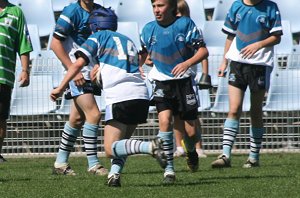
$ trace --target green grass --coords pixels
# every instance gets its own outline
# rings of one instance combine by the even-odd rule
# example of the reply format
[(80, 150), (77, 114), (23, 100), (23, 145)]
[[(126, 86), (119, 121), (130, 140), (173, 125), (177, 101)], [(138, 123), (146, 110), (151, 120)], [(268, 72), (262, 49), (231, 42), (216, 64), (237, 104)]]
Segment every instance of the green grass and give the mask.
[[(106, 178), (89, 175), (86, 171), (86, 158), (82, 157), (71, 157), (70, 161), (72, 168), (76, 171), (78, 175), (74, 177), (56, 176), (51, 174), (54, 158), (8, 158), (8, 162), (0, 164), (0, 198), (13, 197), (35, 197), (47, 198), (50, 197), (70, 197), (74, 198), (89, 197), (95, 197), (99, 198), (106, 197), (172, 197), (236, 197), (240, 198), (247, 197), (299, 197), (300, 191), (300, 154), (282, 154), (261, 154), (261, 168), (245, 169), (241, 168), (247, 157), (244, 155), (234, 155), (232, 159), (232, 168), (223, 169), (219, 170), (211, 169), (210, 164), (217, 156), (210, 156), (200, 161), (200, 170), (194, 174), (187, 171), (186, 167), (185, 158), (180, 158), (175, 160), (177, 182), (173, 185), (165, 186), (162, 183), (163, 172), (153, 158), (146, 156), (129, 157), (121, 178), (122, 188), (110, 188), (105, 185)], [(100, 158), (107, 167), (109, 166), (109, 160), (105, 158)]]

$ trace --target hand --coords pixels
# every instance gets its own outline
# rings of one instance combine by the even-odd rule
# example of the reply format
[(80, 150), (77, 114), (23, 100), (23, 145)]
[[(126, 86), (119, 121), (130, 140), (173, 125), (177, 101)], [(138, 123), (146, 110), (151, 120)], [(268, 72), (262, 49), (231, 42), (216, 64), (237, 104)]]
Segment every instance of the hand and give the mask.
[(226, 75), (226, 73), (227, 63), (223, 61), (218, 70), (218, 77), (225, 77)]
[(262, 47), (259, 42), (258, 42), (251, 44), (247, 46), (240, 51), (240, 54), (243, 56), (241, 57), (245, 59), (247, 58), (251, 58), (256, 52), (262, 48)]
[(18, 83), (19, 81), (20, 83), (20, 87), (24, 87), (28, 86), (30, 82), (29, 73), (26, 71), (22, 71), (19, 77)]
[(97, 74), (100, 68), (99, 64), (95, 64), (95, 65), (91, 71), (90, 72), (90, 78), (92, 82), (96, 83), (97, 79)]
[(79, 86), (83, 86), (86, 82), (81, 72), (79, 73), (75, 76), (73, 80), (75, 84), (75, 85)]
[(170, 72), (176, 77), (181, 77), (186, 72), (189, 67), (188, 65), (187, 65), (183, 62), (178, 64), (173, 68), (174, 69)]
[(51, 91), (50, 97), (52, 101), (56, 101), (60, 96), (61, 98), (61, 96), (63, 92), (59, 87), (54, 89)]

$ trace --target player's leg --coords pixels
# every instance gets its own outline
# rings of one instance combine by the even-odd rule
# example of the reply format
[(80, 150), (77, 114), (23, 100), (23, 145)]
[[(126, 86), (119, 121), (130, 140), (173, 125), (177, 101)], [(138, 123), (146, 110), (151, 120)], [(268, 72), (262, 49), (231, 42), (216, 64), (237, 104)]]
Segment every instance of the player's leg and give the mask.
[[(174, 146), (173, 141), (173, 133), (171, 125), (172, 119), (172, 111), (167, 109), (168, 110), (159, 111), (158, 115), (159, 121), (159, 132), (157, 136), (163, 140), (163, 149), (167, 159), (167, 164), (165, 169), (164, 178), (164, 183), (174, 183), (175, 181), (175, 174), (173, 158), (173, 150)], [(159, 109), (158, 107), (157, 105), (157, 109)]]
[(179, 116), (180, 115), (176, 115), (175, 117), (174, 115), (173, 128), (173, 129), (175, 137), (176, 151), (174, 153), (174, 157), (178, 157), (185, 156), (185, 152), (181, 144), (182, 139), (183, 141), (183, 136), (185, 133), (184, 121), (181, 120)]
[(230, 167), (231, 165), (230, 159), (231, 155), (231, 151), (237, 135), (239, 131), (239, 120), (241, 115), (243, 99), (244, 95), (244, 91), (239, 88), (229, 85), (229, 112), (224, 124), (223, 135), (223, 151), (222, 155), (219, 156), (218, 159), (211, 164), (213, 168), (217, 168)]
[(62, 133), (62, 137), (60, 143), (59, 149), (54, 165), (53, 174), (74, 175), (76, 175), (74, 171), (71, 168), (68, 162), (69, 156), (74, 147), (77, 138), (80, 133), (81, 127), (84, 119), (84, 115), (82, 111), (81, 113), (77, 108), (74, 103), (74, 101), (72, 101), (70, 109), (69, 121), (65, 123), (64, 128)]
[(1, 155), (2, 151), (2, 148), (4, 140), (6, 136), (7, 126), (7, 120), (9, 116), (10, 104), (12, 90), (9, 86), (2, 84), (0, 84), (0, 96), (1, 94), (0, 101), (0, 163), (4, 162), (7, 160)]
[(243, 167), (245, 168), (249, 168), (257, 166), (259, 166), (259, 153), (261, 148), (263, 136), (264, 135), (263, 120), (262, 103), (264, 99), (265, 91), (266, 90), (259, 90), (259, 91), (251, 93), (251, 104), (250, 115), (251, 119), (250, 136), (250, 153), (247, 161), (244, 165)]
[(201, 125), (200, 121), (199, 120), (198, 118), (196, 121), (197, 127), (197, 131), (198, 141), (195, 146), (196, 147), (196, 151), (197, 153), (199, 158), (206, 158), (207, 156), (204, 152), (203, 146), (202, 143)]
[(86, 155), (87, 155), (88, 165), (88, 172), (89, 172), (96, 175), (106, 175), (108, 174), (108, 170), (103, 167), (105, 166), (101, 165), (101, 164), (97, 154), (98, 149), (97, 144), (98, 132), (99, 124), (101, 117), (101, 112), (100, 112), (95, 99), (94, 95), (90, 93), (86, 93), (79, 96), (74, 99), (75, 103), (75, 106), (83, 112), (85, 117), (85, 122), (83, 126), (83, 137)]

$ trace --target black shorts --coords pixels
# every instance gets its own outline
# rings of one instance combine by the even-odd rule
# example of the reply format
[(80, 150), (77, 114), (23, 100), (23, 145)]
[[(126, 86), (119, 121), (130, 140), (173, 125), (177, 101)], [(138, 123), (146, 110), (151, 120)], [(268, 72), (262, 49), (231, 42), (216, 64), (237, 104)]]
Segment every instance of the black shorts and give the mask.
[(270, 80), (270, 76), (272, 69), (272, 67), (257, 65), (246, 64), (233, 61), (230, 64), (230, 69), (229, 76), (228, 80), (229, 84), (240, 89), (244, 91), (246, 91), (248, 85), (251, 92), (255, 92), (261, 90), (266, 90), (269, 88)]
[(106, 122), (109, 122), (111, 120), (115, 120), (120, 122), (124, 124), (133, 125), (137, 124), (146, 123), (148, 114), (149, 106), (149, 100), (141, 99), (137, 99), (133, 100), (125, 101), (106, 106), (105, 119)]
[(101, 88), (94, 83), (93, 83), (90, 81), (86, 80), (86, 83), (82, 86), (77, 86), (71, 81), (67, 87), (64, 93), (65, 99), (69, 100), (74, 98), (80, 95), (81, 95), (85, 94), (90, 93), (94, 95), (101, 96)]
[(160, 112), (164, 110), (172, 110), (173, 115), (179, 115), (180, 119), (185, 120), (193, 120), (197, 119), (198, 109), (198, 103), (196, 95), (194, 91), (191, 77), (188, 78), (175, 80), (161, 81), (155, 81), (154, 95), (152, 100), (155, 102), (157, 111)]
[(12, 87), (9, 86), (4, 84), (0, 84), (0, 119), (3, 120), (7, 120), (9, 116), (10, 110), (10, 104), (12, 92)]

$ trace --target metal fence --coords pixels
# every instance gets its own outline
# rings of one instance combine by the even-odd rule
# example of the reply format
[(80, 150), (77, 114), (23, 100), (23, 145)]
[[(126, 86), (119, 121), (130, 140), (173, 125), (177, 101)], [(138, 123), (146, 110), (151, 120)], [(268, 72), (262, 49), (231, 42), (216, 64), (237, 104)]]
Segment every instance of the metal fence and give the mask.
[[(62, 65), (53, 54), (52, 52), (43, 52), (41, 56), (32, 62), (31, 85), (26, 88), (19, 88), (17, 81), (12, 95), (11, 108), (11, 115), (8, 121), (8, 128), (7, 135), (4, 142), (2, 154), (7, 155), (21, 156), (24, 155), (50, 155), (55, 154), (58, 150), (61, 134), (65, 123), (68, 119), (69, 111), (69, 104), (66, 100), (61, 100), (55, 103), (50, 101), (49, 95), (52, 88), (58, 85), (63, 75)], [(271, 85), (269, 91), (266, 95), (264, 105), (264, 121), (266, 129), (263, 145), (262, 152), (300, 152), (300, 146), (300, 59), (300, 55), (297, 53), (292, 55), (282, 56), (276, 58), (276, 66), (272, 72)], [(199, 108), (199, 118), (201, 125), (203, 143), (203, 147), (206, 153), (217, 153), (221, 152), (222, 146), (223, 124), (227, 115), (228, 107), (228, 98), (226, 91), (226, 80), (222, 79), (218, 79), (218, 84), (208, 91), (207, 98), (202, 96), (202, 108)], [(249, 152), (249, 132), (250, 120), (249, 113), (248, 94), (246, 94), (244, 104), (244, 110), (240, 122), (240, 131), (237, 137), (233, 152), (240, 153)], [(158, 122), (156, 110), (149, 112), (148, 121), (146, 124), (139, 125), (134, 134), (134, 138), (147, 140), (155, 136), (158, 132)], [(100, 154), (104, 152), (103, 143), (103, 126), (101, 121), (99, 127), (98, 146)], [(75, 147), (75, 154), (84, 154), (84, 146), (81, 135), (77, 141)], [(211, 64), (215, 60), (219, 60), (221, 55), (211, 54), (210, 59)], [(102, 98), (97, 98), (100, 106), (104, 106)]]

